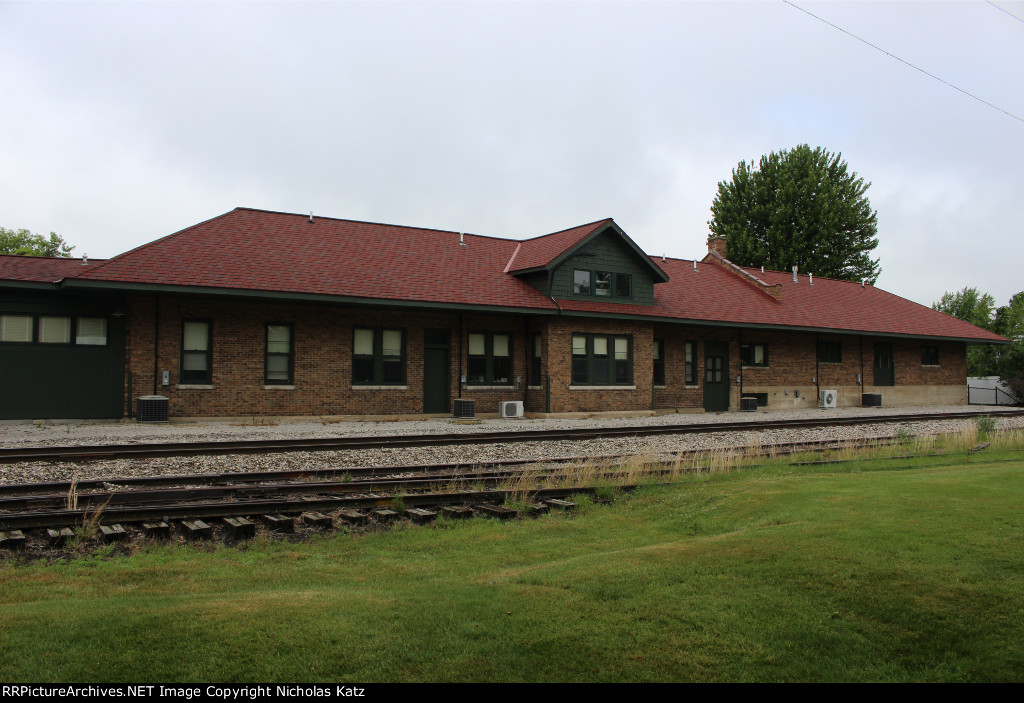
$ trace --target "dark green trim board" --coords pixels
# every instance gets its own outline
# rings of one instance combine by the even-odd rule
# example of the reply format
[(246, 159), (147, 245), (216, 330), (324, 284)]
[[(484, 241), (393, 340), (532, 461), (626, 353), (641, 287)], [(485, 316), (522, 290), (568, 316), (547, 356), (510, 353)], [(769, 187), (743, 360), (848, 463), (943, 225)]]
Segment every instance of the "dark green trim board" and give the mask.
[(583, 248), (589, 246), (598, 238), (614, 236), (618, 241), (618, 246), (624, 246), (643, 264), (643, 268), (647, 269), (649, 276), (657, 279), (661, 282), (666, 282), (670, 279), (667, 274), (651, 261), (650, 257), (637, 246), (620, 227), (611, 220), (603, 226), (597, 229), (574, 246), (568, 249), (550, 262), (545, 268), (554, 269), (560, 267), (568, 261), (581, 255)]

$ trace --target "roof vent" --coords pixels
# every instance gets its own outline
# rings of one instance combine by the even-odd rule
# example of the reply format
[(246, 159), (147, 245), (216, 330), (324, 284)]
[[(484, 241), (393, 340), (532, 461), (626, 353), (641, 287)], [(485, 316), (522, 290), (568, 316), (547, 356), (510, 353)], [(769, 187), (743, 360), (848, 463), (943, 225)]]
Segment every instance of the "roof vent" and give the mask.
[(314, 222), (313, 213), (311, 210), (308, 221), (309, 223), (313, 223)]
[(694, 260), (693, 263), (693, 268), (694, 272), (696, 272), (698, 271), (697, 264), (697, 260)]
[(793, 279), (792, 279), (794, 283), (798, 282), (797, 275), (798, 270), (798, 266), (794, 265), (792, 268)]
[(466, 246), (466, 244), (464, 240), (464, 233), (460, 233), (460, 240), (459, 242), (460, 246)]
[(84, 266), (88, 265), (88, 258), (87, 254), (83, 254), (82, 261), (82, 265)]
[(666, 262), (666, 255), (664, 252), (662, 256), (662, 261), (663, 263)]
[(764, 265), (761, 265), (760, 270), (762, 275), (765, 272)]
[(809, 281), (810, 285), (813, 285), (813, 273), (810, 273), (809, 276)]
[(865, 287), (865, 280), (863, 279), (861, 279), (862, 288)]

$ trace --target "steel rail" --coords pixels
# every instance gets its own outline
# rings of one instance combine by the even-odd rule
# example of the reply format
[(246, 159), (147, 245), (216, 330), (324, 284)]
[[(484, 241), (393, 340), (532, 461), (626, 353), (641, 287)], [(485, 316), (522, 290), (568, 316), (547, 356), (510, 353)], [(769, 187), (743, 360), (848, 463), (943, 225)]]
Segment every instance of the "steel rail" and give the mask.
[[(224, 501), (189, 503), (177, 503), (142, 506), (114, 506), (103, 509), (100, 522), (104, 524), (135, 523), (146, 521), (248, 516), (278, 513), (295, 514), (310, 511), (327, 511), (376, 507), (389, 508), (394, 505), (394, 495), (370, 495), (366, 496), (304, 496), (300, 499), (258, 499), (243, 501)], [(508, 498), (516, 498), (522, 494), (518, 491), (492, 490), (402, 495), (402, 503), (408, 507), (479, 503), (501, 504)], [(7, 530), (80, 525), (94, 517), (88, 509), (39, 511), (4, 517), (0, 523)], [(596, 488), (592, 487), (538, 489), (530, 492), (531, 498), (561, 498), (575, 494), (593, 494)], [(621, 490), (634, 490), (636, 485), (616, 486)]]
[[(369, 479), (360, 481), (296, 482), (253, 485), (249, 484), (146, 489), (127, 491), (101, 491), (74, 496), (78, 510), (92, 510), (103, 507), (104, 513), (109, 507), (151, 504), (165, 504), (213, 499), (242, 501), (298, 495), (351, 495), (426, 489), (435, 491), (449, 484), (458, 484), (469, 482), (486, 486), (498, 486), (512, 478), (523, 475), (509, 470), (500, 470), (457, 474), (433, 474), (412, 478)], [(0, 498), (0, 525), (6, 524), (7, 517), (17, 512), (60, 508), (68, 502), (68, 495), (53, 494)], [(629, 476), (629, 471), (618, 467), (608, 467), (594, 472), (594, 478), (604, 480)], [(530, 474), (537, 479), (556, 480), (569, 476), (557, 467)], [(673, 469), (652, 469), (651, 474), (669, 474)]]
[[(4, 497), (66, 494), (73, 489), (80, 493), (107, 490), (113, 488), (145, 488), (204, 485), (221, 485), (283, 481), (300, 481), (322, 480), (348, 475), (351, 480), (369, 477), (393, 476), (399, 474), (421, 474), (447, 471), (462, 472), (466, 475), (473, 471), (492, 471), (502, 467), (612, 461), (626, 460), (637, 456), (636, 452), (629, 453), (521, 459), (385, 466), (368, 466), (209, 473), (87, 479), (68, 481), (0, 484), (0, 502)], [(804, 450), (818, 451), (830, 448), (878, 442), (868, 439), (837, 439), (805, 440), (770, 445), (775, 453), (788, 453)], [(709, 449), (687, 449), (656, 452), (653, 456), (669, 455), (677, 457), (706, 453)], [(736, 447), (749, 452), (763, 449), (760, 445)]]
[(138, 444), (17, 447), (0, 449), (0, 463), (39, 461), (85, 461), (106, 459), (151, 458), (176, 456), (315, 451), (330, 451), (515, 442), (572, 441), (604, 438), (745, 431), (920, 422), (925, 421), (964, 419), (993, 414), (1002, 417), (1024, 416), (1024, 410), (990, 412), (923, 413), (908, 415), (878, 415), (812, 419), (699, 423), (641, 426), (578, 428), (555, 430), (526, 430), (506, 432), (442, 433), (380, 437), (352, 437), (285, 439), (235, 440)]

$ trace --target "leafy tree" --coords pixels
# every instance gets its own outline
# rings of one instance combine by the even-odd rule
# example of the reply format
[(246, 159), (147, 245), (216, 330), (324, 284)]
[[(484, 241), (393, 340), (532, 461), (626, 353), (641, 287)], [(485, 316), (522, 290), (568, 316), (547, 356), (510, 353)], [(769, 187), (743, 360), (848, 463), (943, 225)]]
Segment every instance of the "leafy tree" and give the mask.
[(1002, 382), (1007, 385), (1017, 398), (1024, 401), (1024, 291), (1018, 293), (1011, 298), (1008, 305), (996, 308), (994, 297), (973, 287), (966, 287), (959, 292), (946, 292), (938, 302), (933, 303), (933, 308), (994, 332), (1012, 341), (1010, 345), (976, 345), (967, 347), (967, 376), (999, 376)]
[(742, 160), (732, 173), (732, 180), (718, 183), (718, 193), (711, 207), (712, 219), (708, 224), (712, 235), (726, 238), (729, 259), (740, 265), (762, 266), (785, 271), (796, 265), (802, 271), (826, 277), (875, 283), (881, 270), (878, 259), (871, 259), (870, 254), (877, 246), (877, 215), (864, 195), (870, 184), (849, 171), (840, 154), (833, 155), (820, 147), (812, 149), (804, 143), (791, 150), (775, 152), (761, 158), (757, 167)]
[(70, 253), (75, 247), (68, 244), (56, 233), (51, 232), (49, 238), (33, 233), (26, 229), (10, 230), (0, 227), (0, 254), (9, 254), (27, 256), (70, 258)]
[[(995, 313), (995, 298), (972, 287), (966, 287), (956, 292), (946, 292), (938, 302), (934, 302), (932, 308), (990, 331), (994, 331)], [(973, 377), (980, 377), (998, 375), (999, 350), (991, 345), (972, 345), (967, 348), (967, 375)]]
[(987, 330), (992, 330), (996, 311), (995, 299), (992, 295), (980, 292), (977, 288), (965, 287), (961, 291), (944, 293), (941, 299), (933, 304), (931, 308), (953, 316)]
[(994, 326), (997, 333), (1011, 340), (1011, 345), (1001, 350), (998, 362), (998, 373), (1003, 383), (1007, 385), (1018, 400), (1024, 403), (1024, 290), (1014, 295), (1007, 306), (1003, 306), (998, 309)]

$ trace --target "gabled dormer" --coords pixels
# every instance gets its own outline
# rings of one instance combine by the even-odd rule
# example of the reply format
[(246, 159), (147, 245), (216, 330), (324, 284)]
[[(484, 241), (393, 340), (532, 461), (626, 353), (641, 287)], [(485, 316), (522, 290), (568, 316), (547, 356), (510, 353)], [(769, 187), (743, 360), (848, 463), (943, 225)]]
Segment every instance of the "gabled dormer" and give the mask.
[(523, 241), (518, 245), (505, 270), (509, 274), (519, 277), (550, 297), (557, 299), (617, 303), (637, 305), (652, 305), (654, 300), (654, 285), (669, 281), (668, 275), (647, 256), (612, 219), (600, 221)]

